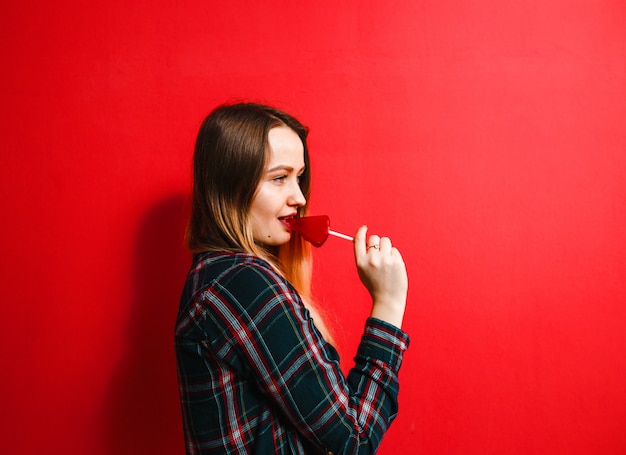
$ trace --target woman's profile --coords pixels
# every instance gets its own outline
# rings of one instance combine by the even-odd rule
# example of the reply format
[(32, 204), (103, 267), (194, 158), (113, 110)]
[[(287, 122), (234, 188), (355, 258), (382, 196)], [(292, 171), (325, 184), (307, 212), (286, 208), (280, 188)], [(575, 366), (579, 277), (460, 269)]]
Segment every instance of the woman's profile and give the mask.
[(353, 241), (358, 274), (372, 298), (371, 316), (366, 320), (353, 367), (346, 377), (339, 368), (339, 356), (332, 344), (331, 331), (315, 306), (310, 293), (311, 272), (309, 244), (288, 229), (285, 220), (306, 215), (311, 186), (307, 130), (296, 118), (278, 109), (252, 102), (217, 107), (203, 122), (196, 140), (191, 214), (187, 231), (187, 244), (194, 257), (183, 291), (174, 333), (185, 440), (187, 454), (276, 454), (375, 453), (388, 427), (397, 414), (398, 372), (410, 339), (401, 329), (408, 287), (406, 269), (401, 255), (388, 238), (367, 234), (367, 226), (359, 227)]

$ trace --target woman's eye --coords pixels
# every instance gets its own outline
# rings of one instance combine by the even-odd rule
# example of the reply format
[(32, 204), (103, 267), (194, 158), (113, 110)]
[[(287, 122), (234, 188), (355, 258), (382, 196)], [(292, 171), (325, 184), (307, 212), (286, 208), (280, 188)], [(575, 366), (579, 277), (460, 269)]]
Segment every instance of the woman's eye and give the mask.
[(283, 183), (286, 179), (287, 177), (283, 175), (284, 176), (279, 176), (274, 178), (273, 180), (278, 183)]

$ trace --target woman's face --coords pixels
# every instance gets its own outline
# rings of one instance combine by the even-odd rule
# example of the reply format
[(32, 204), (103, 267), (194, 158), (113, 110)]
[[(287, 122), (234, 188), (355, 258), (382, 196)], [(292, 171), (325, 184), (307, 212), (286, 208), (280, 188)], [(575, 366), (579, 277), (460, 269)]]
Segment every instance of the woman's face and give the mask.
[(297, 215), (297, 209), (305, 205), (306, 200), (299, 186), (299, 177), (304, 171), (304, 150), (302, 142), (297, 134), (287, 126), (281, 126), (270, 129), (268, 134), (269, 152), (269, 161), (250, 208), (250, 220), (255, 241), (270, 246), (277, 246), (287, 243), (291, 237), (291, 231), (280, 221)]

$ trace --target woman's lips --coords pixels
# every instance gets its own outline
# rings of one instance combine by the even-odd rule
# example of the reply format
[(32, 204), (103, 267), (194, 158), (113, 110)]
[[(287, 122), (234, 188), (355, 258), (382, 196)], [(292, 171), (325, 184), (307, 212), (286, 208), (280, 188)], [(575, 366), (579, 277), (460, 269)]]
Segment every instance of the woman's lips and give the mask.
[(288, 229), (291, 230), (291, 227), (289, 221), (297, 216), (295, 215), (297, 214), (292, 214), (294, 215), (290, 215), (278, 218), (281, 223)]

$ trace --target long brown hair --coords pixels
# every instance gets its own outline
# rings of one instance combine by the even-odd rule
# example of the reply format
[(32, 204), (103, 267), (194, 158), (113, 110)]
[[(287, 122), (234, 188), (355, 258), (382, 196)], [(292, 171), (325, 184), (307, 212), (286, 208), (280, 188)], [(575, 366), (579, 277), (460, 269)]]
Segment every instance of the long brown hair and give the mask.
[(193, 183), (191, 213), (186, 235), (187, 246), (192, 253), (211, 251), (226, 251), (250, 253), (265, 259), (295, 287), (316, 321), (316, 325), (329, 342), (332, 338), (318, 310), (312, 303), (311, 290), (311, 246), (295, 233), (287, 244), (272, 248), (261, 245), (254, 241), (249, 220), (249, 210), (269, 159), (268, 134), (270, 129), (284, 125), (292, 129), (299, 137), (303, 144), (305, 169), (300, 178), (300, 188), (308, 203), (298, 209), (298, 216), (306, 216), (311, 187), (309, 152), (307, 142), (308, 129), (293, 116), (276, 108), (256, 103), (221, 105), (208, 115), (200, 127), (195, 146), (193, 168)]

